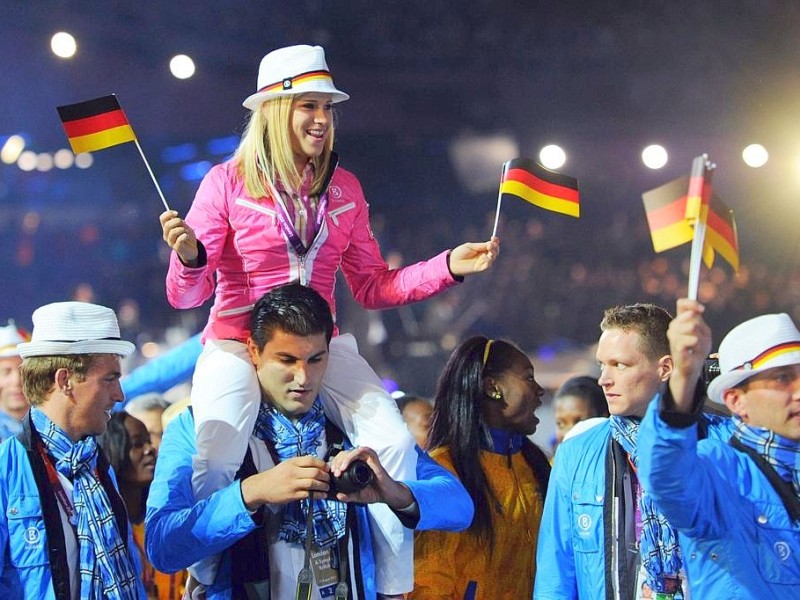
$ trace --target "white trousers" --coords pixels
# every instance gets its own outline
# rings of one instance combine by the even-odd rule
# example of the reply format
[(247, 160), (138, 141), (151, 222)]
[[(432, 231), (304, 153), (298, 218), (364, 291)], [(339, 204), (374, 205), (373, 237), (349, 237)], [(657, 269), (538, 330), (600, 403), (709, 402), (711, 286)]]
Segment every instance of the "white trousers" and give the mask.
[[(191, 402), (195, 419), (197, 453), (193, 458), (193, 487), (196, 499), (203, 499), (230, 483), (241, 465), (257, 415), (262, 393), (245, 344), (230, 340), (207, 340), (197, 363), (192, 383)], [(386, 391), (379, 377), (359, 353), (355, 338), (348, 333), (331, 339), (328, 363), (320, 394), (327, 417), (343, 431), (353, 445), (374, 448), (388, 474), (399, 481), (416, 479), (416, 456), (413, 439), (404, 423), (394, 400)], [(377, 590), (384, 594), (400, 594), (413, 590), (413, 532), (403, 527), (389, 508), (383, 504), (370, 504), (369, 510), (376, 567)], [(204, 584), (213, 582), (218, 564), (217, 559), (197, 563), (192, 570), (193, 575)]]

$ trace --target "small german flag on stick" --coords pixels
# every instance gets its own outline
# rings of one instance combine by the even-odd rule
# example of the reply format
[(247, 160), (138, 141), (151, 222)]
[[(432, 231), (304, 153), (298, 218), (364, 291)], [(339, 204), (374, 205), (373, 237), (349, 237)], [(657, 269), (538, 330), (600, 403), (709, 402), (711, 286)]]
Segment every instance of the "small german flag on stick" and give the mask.
[(655, 252), (659, 253), (692, 241), (695, 232), (686, 217), (687, 193), (690, 177), (684, 176), (642, 194), (647, 220)]
[(136, 140), (136, 137), (115, 95), (114, 94), (87, 101), (59, 107), (57, 109), (71, 146), (76, 154), (101, 150), (116, 145)]
[(691, 242), (692, 246), (688, 296), (696, 299), (701, 257), (707, 268), (711, 268), (717, 253), (737, 271), (739, 266), (739, 251), (737, 230), (733, 212), (713, 191), (710, 179), (715, 166), (707, 162), (707, 156), (695, 158), (692, 175), (679, 178), (646, 192), (642, 196), (654, 250), (660, 252)]
[(115, 95), (112, 94), (87, 101), (56, 107), (74, 154), (78, 154), (97, 151), (128, 142), (134, 142), (144, 162), (150, 176), (166, 209), (170, 210), (166, 200), (130, 124)]
[(496, 233), (502, 199), (507, 196), (517, 197), (546, 210), (557, 212), (578, 218), (580, 213), (578, 183), (576, 179), (550, 170), (527, 158), (515, 158), (504, 163), (498, 198), (498, 203), (495, 222), (492, 237)]

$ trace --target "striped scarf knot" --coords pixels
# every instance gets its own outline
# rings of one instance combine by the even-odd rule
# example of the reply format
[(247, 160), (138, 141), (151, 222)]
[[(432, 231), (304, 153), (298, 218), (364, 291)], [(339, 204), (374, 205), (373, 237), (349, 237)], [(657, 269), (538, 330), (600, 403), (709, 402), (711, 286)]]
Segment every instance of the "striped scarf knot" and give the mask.
[[(316, 451), (322, 442), (322, 436), (325, 431), (325, 418), (319, 396), (314, 402), (310, 410), (295, 423), (266, 402), (261, 402), (254, 433), (260, 439), (273, 444), (276, 452), (281, 461), (298, 456), (309, 455), (316, 456)], [(310, 503), (308, 498), (300, 501), (291, 502), (285, 506), (284, 515), (279, 534), (279, 538), (290, 543), (303, 544), (306, 538), (306, 521), (310, 505), (313, 515), (313, 526), (314, 540), (317, 547), (322, 548), (332, 547), (345, 533), (346, 517), (346, 505), (336, 500), (316, 499)]]

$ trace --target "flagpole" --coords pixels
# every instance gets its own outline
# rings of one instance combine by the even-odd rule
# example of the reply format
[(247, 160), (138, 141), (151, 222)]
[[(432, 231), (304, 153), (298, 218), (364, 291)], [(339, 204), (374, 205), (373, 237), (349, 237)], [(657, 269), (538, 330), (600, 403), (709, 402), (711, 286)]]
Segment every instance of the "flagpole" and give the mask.
[(496, 214), (493, 228), (491, 236), (492, 238), (496, 237), (497, 230), (498, 226), (500, 212), (502, 197), (502, 193), (498, 193), (498, 198), (497, 203)]
[[(707, 154), (695, 158), (693, 162), (690, 183), (690, 189), (687, 194), (687, 219), (693, 222), (694, 232), (690, 260), (690, 267), (687, 296), (690, 300), (697, 300), (700, 273), (705, 241), (707, 216), (707, 206), (710, 199), (706, 197), (708, 180), (710, 179), (710, 171), (716, 166), (709, 163)], [(695, 209), (690, 216), (688, 203), (692, 197), (700, 199)]]
[(156, 179), (152, 170), (138, 141), (138, 139), (133, 139), (134, 142), (137, 148), (151, 178), (155, 186), (163, 204), (166, 210), (171, 210)]
[(699, 285), (699, 274), (700, 274), (706, 228), (706, 223), (703, 219), (699, 219), (695, 222), (690, 261), (690, 270), (687, 297), (691, 300), (697, 300), (698, 289)]
[(501, 176), (501, 181), (500, 188), (498, 191), (498, 195), (496, 212), (494, 224), (491, 237), (494, 238), (497, 232), (502, 199), (502, 184), (504, 180), (508, 165), (510, 161), (506, 161), (503, 165)]

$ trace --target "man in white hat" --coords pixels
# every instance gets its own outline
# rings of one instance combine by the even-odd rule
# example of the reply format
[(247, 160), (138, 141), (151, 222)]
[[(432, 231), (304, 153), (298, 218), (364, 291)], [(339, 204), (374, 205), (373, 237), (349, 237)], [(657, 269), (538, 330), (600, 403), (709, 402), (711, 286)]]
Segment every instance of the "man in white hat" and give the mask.
[(708, 397), (724, 404), (732, 411), (735, 426), (729, 443), (718, 440), (697, 440), (697, 413), (704, 393), (700, 380), (705, 358), (711, 348), (711, 332), (702, 317), (704, 305), (685, 299), (678, 302), (677, 316), (668, 329), (674, 368), (667, 388), (652, 401), (640, 430), (641, 463), (639, 472), (645, 487), (679, 533), (693, 598), (780, 599), (797, 597), (800, 590), (800, 333), (787, 313), (762, 315), (736, 326), (722, 341), (719, 348), (720, 375), (708, 385)]
[(22, 419), (29, 409), (29, 405), (22, 391), (19, 369), (21, 361), (17, 348), (18, 344), (27, 341), (21, 332), (10, 320), (8, 325), (0, 328), (0, 441), (18, 434), (22, 429)]
[(19, 344), (23, 393), (33, 406), (23, 421), (23, 433), (0, 444), (0, 596), (4, 598), (112, 598), (129, 599), (146, 597), (139, 575), (140, 566), (134, 552), (125, 508), (106, 460), (98, 451), (94, 436), (104, 433), (114, 405), (122, 400), (120, 358), (133, 353), (134, 345), (120, 339), (118, 322), (112, 309), (88, 303), (67, 302), (44, 305), (34, 312), (32, 340)]

